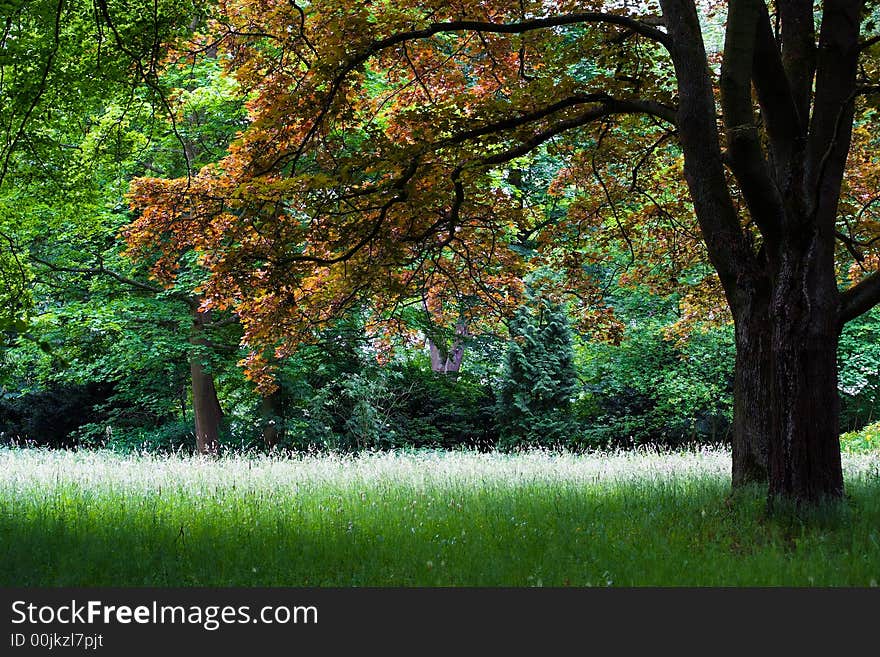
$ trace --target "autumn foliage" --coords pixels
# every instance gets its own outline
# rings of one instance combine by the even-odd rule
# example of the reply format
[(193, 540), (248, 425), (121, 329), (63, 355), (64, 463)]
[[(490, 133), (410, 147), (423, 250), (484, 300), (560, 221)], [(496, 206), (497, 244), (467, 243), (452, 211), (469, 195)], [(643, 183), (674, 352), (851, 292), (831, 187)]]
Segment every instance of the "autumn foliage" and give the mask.
[[(619, 204), (627, 190), (598, 188), (624, 184), (604, 165), (625, 150), (647, 160), (670, 137), (660, 118), (670, 110), (658, 100), (644, 105), (631, 100), (633, 81), (671, 103), (669, 76), (652, 64), (655, 47), (615, 25), (584, 26), (580, 19), (563, 20), (554, 29), (533, 29), (520, 34), (443, 31), (420, 39), (395, 37), (445, 21), (518, 22), (531, 15), (525, 6), (496, 8), (476, 3), (422, 3), (419, 7), (395, 8), (385, 2), (358, 8), (319, 2), (303, 10), (293, 3), (227, 2), (201, 44), (213, 43), (249, 98), (249, 124), (221, 161), (177, 180), (141, 178), (132, 184), (131, 199), (138, 216), (125, 233), (132, 256), (152, 258), (155, 276), (172, 281), (181, 254), (194, 249), (211, 275), (201, 291), (207, 308), (233, 308), (245, 326), (245, 341), (255, 349), (247, 367), (256, 375), (267, 356), (282, 357), (346, 311), (369, 298), (370, 328), (378, 338), (408, 330), (399, 320), (402, 307), (425, 307), (436, 324), (452, 325), (462, 317), (478, 333), (480, 320), (509, 316), (520, 303), (525, 277), (556, 284), (556, 292), (577, 301), (584, 324), (612, 337), (621, 329), (602, 302), (596, 279), (586, 265), (602, 260), (607, 241), (629, 243), (634, 264), (643, 262), (642, 248), (665, 249), (669, 240), (682, 244), (668, 211), (646, 206), (641, 215), (660, 217), (657, 226)], [(567, 161), (541, 193), (558, 196), (569, 211), (551, 215), (546, 204), (511, 180), (510, 171), (536, 151), (555, 163)], [(631, 144), (610, 129), (614, 118), (634, 111), (652, 117), (642, 136)], [(605, 58), (585, 68), (581, 65), (591, 48), (610, 42)], [(695, 254), (671, 249), (673, 266), (685, 267)], [(584, 3), (558, 3), (547, 14), (584, 10)], [(598, 145), (606, 151), (600, 162), (586, 153), (585, 145)], [(639, 40), (635, 59), (625, 40)]]

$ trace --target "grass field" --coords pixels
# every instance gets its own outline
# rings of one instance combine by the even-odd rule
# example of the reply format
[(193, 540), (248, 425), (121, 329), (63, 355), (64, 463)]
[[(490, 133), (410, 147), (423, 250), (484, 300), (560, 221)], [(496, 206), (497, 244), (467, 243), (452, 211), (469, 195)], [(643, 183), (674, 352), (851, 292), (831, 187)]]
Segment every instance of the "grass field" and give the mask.
[(513, 455), (442, 452), (381, 453), (357, 457), (321, 456), (290, 459), (239, 456), (212, 460), (177, 457), (122, 456), (111, 453), (0, 449), (0, 584), (7, 586), (540, 586), (724, 585), (875, 586), (880, 579), (880, 458), (877, 453), (844, 454), (847, 502), (804, 519), (791, 514), (767, 518), (763, 489), (729, 495), (730, 454), (720, 449), (661, 454), (650, 452), (580, 455), (535, 452)]

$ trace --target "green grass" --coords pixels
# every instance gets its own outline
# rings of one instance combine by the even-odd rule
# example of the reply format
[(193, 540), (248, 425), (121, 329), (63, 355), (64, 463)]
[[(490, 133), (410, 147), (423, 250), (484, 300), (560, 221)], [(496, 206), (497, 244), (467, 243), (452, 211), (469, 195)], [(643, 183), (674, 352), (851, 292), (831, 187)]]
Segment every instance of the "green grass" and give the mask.
[(0, 449), (0, 585), (11, 586), (540, 586), (724, 585), (869, 586), (880, 582), (880, 455), (876, 452), (844, 455), (848, 495), (845, 503), (803, 519), (794, 515), (767, 518), (763, 490), (751, 489), (729, 496), (729, 453), (718, 449), (675, 453), (633, 452), (582, 456), (536, 452), (515, 455), (419, 452), (297, 458), (231, 457), (215, 460), (118, 455), (107, 452), (58, 452)]

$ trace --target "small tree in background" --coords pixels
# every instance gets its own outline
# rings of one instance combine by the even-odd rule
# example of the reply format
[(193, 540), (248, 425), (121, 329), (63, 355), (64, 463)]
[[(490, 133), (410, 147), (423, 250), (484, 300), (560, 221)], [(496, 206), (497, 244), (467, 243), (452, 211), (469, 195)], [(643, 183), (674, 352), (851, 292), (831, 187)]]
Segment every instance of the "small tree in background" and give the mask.
[(523, 306), (510, 323), (511, 338), (504, 364), (497, 410), (500, 433), (500, 445), (507, 448), (525, 444), (556, 445), (568, 442), (575, 431), (571, 403), (576, 390), (576, 376), (571, 333), (565, 308), (541, 299), (534, 310)]

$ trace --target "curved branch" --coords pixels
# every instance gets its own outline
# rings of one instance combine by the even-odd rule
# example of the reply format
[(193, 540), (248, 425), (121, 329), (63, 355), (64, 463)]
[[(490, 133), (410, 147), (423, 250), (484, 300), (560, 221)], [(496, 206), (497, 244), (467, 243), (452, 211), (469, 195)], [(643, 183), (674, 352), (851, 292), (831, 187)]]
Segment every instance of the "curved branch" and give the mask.
[(615, 115), (626, 114), (647, 114), (663, 118), (674, 125), (674, 116), (669, 108), (658, 108), (656, 103), (643, 101), (623, 101), (611, 99), (599, 107), (588, 110), (576, 116), (555, 122), (552, 126), (543, 131), (537, 133), (517, 146), (506, 151), (475, 162), (476, 166), (491, 166), (508, 162), (513, 159), (527, 154), (550, 139), (566, 131), (587, 125), (600, 119)]
[(870, 48), (880, 42), (880, 35), (876, 35), (869, 38), (859, 44), (859, 52), (862, 52)]
[(488, 157), (462, 162), (454, 171), (451, 177), (455, 192), (455, 200), (449, 212), (418, 237), (405, 240), (413, 241), (423, 238), (441, 224), (448, 223), (452, 229), (457, 222), (459, 212), (464, 200), (464, 187), (459, 177), (464, 169), (470, 167), (489, 167), (505, 163), (530, 152), (552, 138), (565, 132), (613, 115), (628, 114), (647, 114), (674, 123), (676, 110), (652, 101), (630, 100), (617, 100), (602, 93), (570, 97), (536, 112), (486, 125), (428, 145), (414, 154), (405, 170), (393, 182), (389, 187), (362, 189), (347, 198), (365, 196), (383, 191), (393, 191), (392, 197), (378, 208), (379, 214), (368, 233), (340, 254), (332, 257), (323, 257), (304, 254), (288, 255), (281, 260), (282, 265), (297, 262), (309, 262), (323, 267), (347, 261), (376, 238), (391, 208), (407, 199), (406, 185), (416, 176), (422, 157), (443, 147), (461, 145), (469, 140), (494, 133), (517, 128), (562, 110), (582, 104), (599, 105), (567, 119), (558, 120), (545, 130), (537, 132), (514, 147)]
[(690, 0), (660, 0), (675, 47), (672, 53), (679, 93), (678, 134), (684, 157), (684, 173), (711, 263), (718, 273), (729, 304), (734, 310), (742, 305), (741, 287), (742, 279), (757, 269), (755, 257), (740, 225), (739, 215), (731, 197), (725, 174), (716, 122), (715, 103), (712, 84), (706, 64), (706, 53), (699, 20), (694, 3)]
[(847, 250), (853, 257), (860, 266), (862, 266), (865, 257), (861, 250), (859, 242), (851, 236), (844, 233), (836, 229), (835, 234), (835, 238), (843, 244)]
[(600, 104), (608, 110), (608, 114), (648, 114), (675, 126), (676, 118), (676, 109), (654, 101), (616, 99), (605, 93), (574, 95), (539, 110), (516, 117), (505, 119), (463, 132), (431, 145), (430, 150), (463, 143), (469, 140), (504, 131), (514, 129), (550, 116), (563, 110), (583, 104)]
[[(407, 41), (427, 38), (441, 33), (462, 32), (495, 33), (500, 34), (521, 34), (536, 30), (580, 24), (597, 23), (605, 23), (623, 27), (668, 47), (669, 43), (669, 35), (649, 23), (630, 16), (617, 15), (604, 12), (580, 12), (547, 17), (531, 19), (513, 23), (495, 23), (487, 21), (464, 20), (433, 23), (423, 29), (399, 33), (374, 42), (370, 47), (372, 54)], [(657, 23), (656, 18), (652, 18), (650, 23)]]
[(302, 155), (306, 146), (312, 139), (330, 110), (337, 95), (348, 75), (364, 64), (372, 57), (388, 49), (412, 41), (426, 39), (439, 34), (466, 32), (506, 34), (522, 34), (533, 31), (580, 24), (603, 23), (622, 26), (663, 45), (669, 51), (672, 45), (669, 35), (656, 27), (636, 18), (600, 12), (584, 12), (532, 19), (513, 23), (495, 23), (487, 21), (475, 21), (465, 20), (433, 23), (422, 29), (402, 32), (374, 41), (361, 52), (357, 54), (342, 67), (330, 82), (327, 93), (311, 125), (291, 159), (295, 164)]
[(281, 260), (281, 264), (287, 264), (295, 262), (308, 262), (320, 266), (328, 266), (348, 261), (363, 248), (375, 240), (386, 220), (388, 213), (394, 205), (405, 201), (408, 196), (406, 186), (414, 176), (418, 169), (419, 162), (418, 158), (414, 158), (403, 173), (397, 178), (392, 186), (395, 194), (379, 208), (379, 214), (369, 232), (343, 253), (337, 256), (327, 258), (302, 254), (288, 256)]
[(162, 288), (131, 278), (110, 270), (106, 269), (102, 263), (97, 267), (77, 267), (61, 266), (33, 255), (29, 257), (35, 262), (54, 272), (89, 275), (90, 276), (106, 276), (132, 288), (141, 291), (157, 294), (166, 291)]
[(839, 328), (848, 322), (870, 310), (880, 302), (880, 272), (874, 272), (841, 294), (841, 307), (839, 319)]
[(154, 21), (154, 38), (149, 69), (145, 69), (140, 57), (128, 46), (126, 41), (120, 33), (110, 14), (107, 4), (107, 0), (96, 0), (101, 16), (106, 23), (112, 34), (119, 50), (129, 57), (135, 67), (140, 78), (149, 89), (154, 92), (165, 110), (170, 123), (172, 132), (176, 139), (180, 143), (185, 164), (187, 181), (191, 181), (192, 173), (192, 160), (184, 138), (179, 131), (178, 122), (169, 100), (162, 90), (156, 69), (158, 54), (158, 50), (161, 45), (158, 32), (158, 23)]

